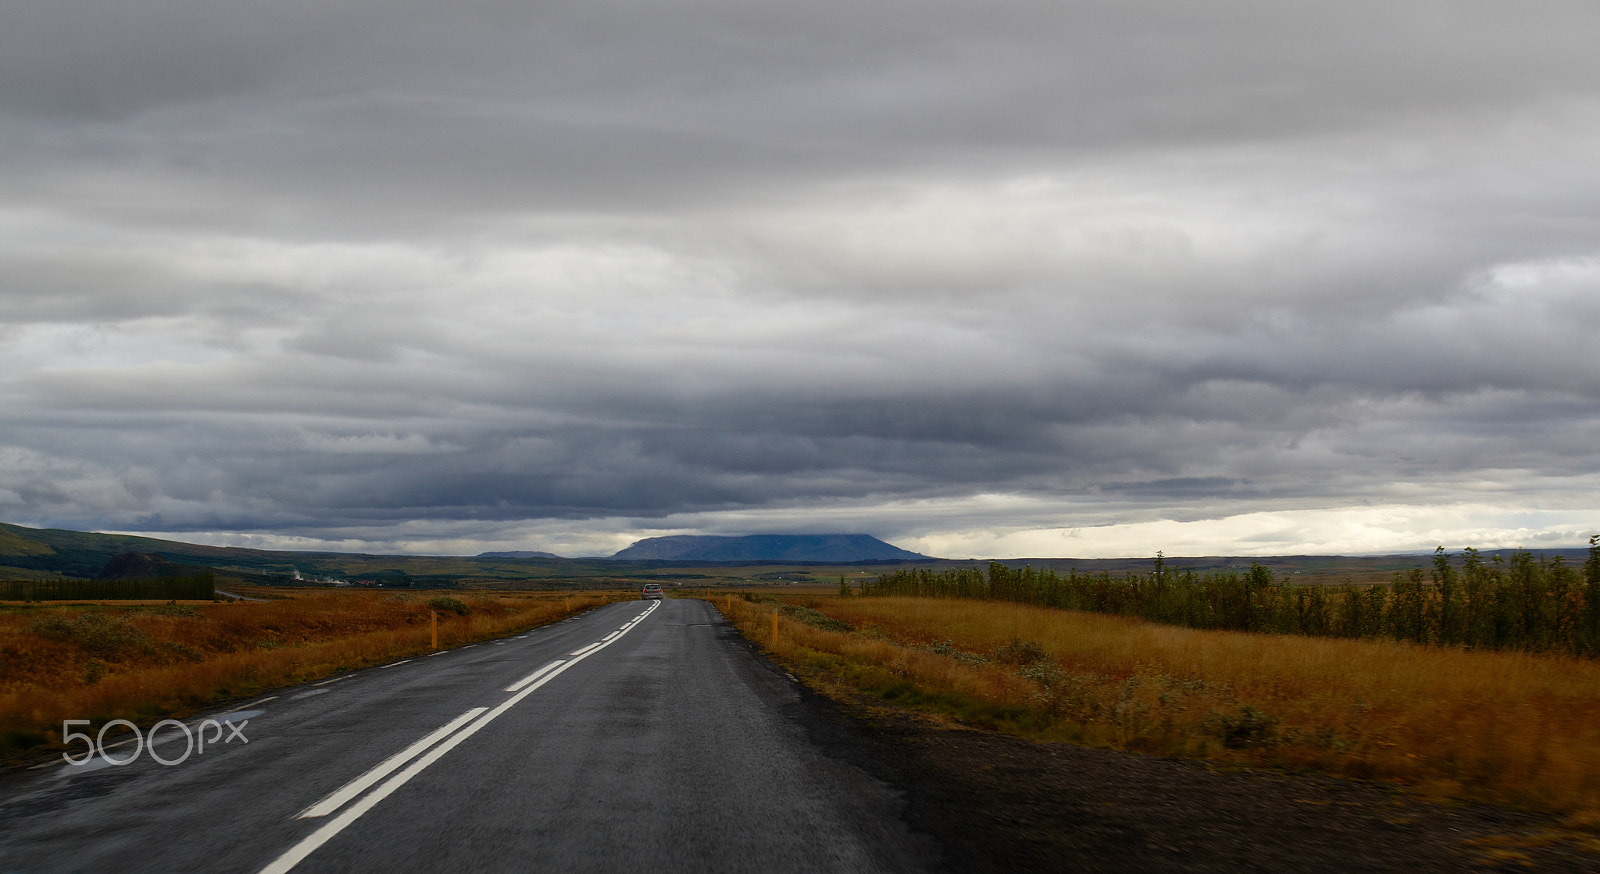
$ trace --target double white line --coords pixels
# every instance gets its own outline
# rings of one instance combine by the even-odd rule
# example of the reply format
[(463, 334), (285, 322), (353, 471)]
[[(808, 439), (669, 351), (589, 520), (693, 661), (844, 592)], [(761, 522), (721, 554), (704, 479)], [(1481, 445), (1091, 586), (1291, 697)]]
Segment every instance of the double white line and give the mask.
[[(302, 811), (296, 819), (323, 818), (344, 808), (341, 813), (261, 870), (260, 874), (284, 874), (449, 751), (572, 666), (615, 642), (653, 612), (662, 602), (656, 601), (645, 611), (604, 639), (572, 653), (567, 660), (555, 660), (503, 690), (516, 693), (493, 709), (478, 707), (467, 711)], [(344, 806), (381, 781), (385, 782), (348, 807)]]

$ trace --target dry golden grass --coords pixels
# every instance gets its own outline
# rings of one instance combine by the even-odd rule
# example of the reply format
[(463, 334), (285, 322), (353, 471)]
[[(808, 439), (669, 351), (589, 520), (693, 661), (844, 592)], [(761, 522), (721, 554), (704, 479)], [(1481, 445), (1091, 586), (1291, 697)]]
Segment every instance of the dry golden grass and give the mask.
[(1394, 781), (1430, 797), (1482, 800), (1574, 814), (1575, 821), (1596, 821), (1600, 807), (1600, 663), (1562, 656), (1470, 651), (1384, 642), (1200, 631), (1117, 617), (991, 602), (900, 598), (812, 598), (789, 598), (857, 627), (855, 632), (829, 631), (783, 616), (777, 641), (771, 642), (771, 605), (715, 598), (749, 637), (835, 682), (1043, 739), (1058, 739), (1161, 754), (1201, 757), (1243, 764), (1315, 769), (1335, 774)]
[(139, 721), (186, 714), (210, 702), (327, 676), (339, 671), (383, 663), (431, 649), (430, 598), (457, 598), (471, 611), (463, 616), (441, 610), (438, 623), (439, 644), (443, 648), (503, 635), (547, 623), (631, 593), (498, 593), (295, 590), (272, 590), (271, 601), (164, 605), (64, 606), (0, 611), (0, 755), (57, 740), (62, 719), (87, 718), (99, 722), (119, 718)]

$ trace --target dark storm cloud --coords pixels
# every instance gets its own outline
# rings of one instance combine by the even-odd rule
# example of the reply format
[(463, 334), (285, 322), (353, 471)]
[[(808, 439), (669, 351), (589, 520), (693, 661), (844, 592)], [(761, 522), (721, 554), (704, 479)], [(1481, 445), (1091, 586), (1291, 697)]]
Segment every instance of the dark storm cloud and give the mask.
[(195, 2), (13, 7), (0, 51), (0, 107), (39, 123), (11, 138), (20, 151), (67, 175), (113, 160), (164, 188), (223, 186), (249, 176), (269, 192), (316, 213), (334, 207), (316, 187), (408, 209), (527, 208), (530, 197), (571, 208), (746, 193), (800, 178), (935, 167), (960, 171), (976, 159), (1011, 166), (1055, 167), (1065, 153), (1220, 144), (1461, 118), (1494, 125), (1504, 111), (1578, 91), (1589, 76), (1584, 47), (1599, 15), (1586, 3), (1546, 5), (1534, 16), (1494, 4), (1289, 8), (1276, 4), (1091, 3), (1087, 4), (810, 4), (754, 10), (743, 4), (497, 4), (277, 4), (244, 11)]
[[(533, 540), (580, 552), (619, 544), (629, 530), (872, 530), (936, 550), (1122, 549), (1162, 519), (1217, 525), (1212, 552), (1348, 541), (1377, 548), (1426, 546), (1441, 506), (1501, 507), (1456, 517), (1474, 538), (1543, 537), (1595, 511), (1600, 370), (1589, 348), (1600, 313), (1600, 128), (1588, 38), (1600, 24), (1594, 4), (942, 3), (831, 4), (277, 4), (244, 9), (186, 2), (16, 4), (0, 14), (0, 511), (10, 521), (345, 545), (458, 551)], [(1352, 531), (1345, 509), (1377, 506), (1374, 532)]]

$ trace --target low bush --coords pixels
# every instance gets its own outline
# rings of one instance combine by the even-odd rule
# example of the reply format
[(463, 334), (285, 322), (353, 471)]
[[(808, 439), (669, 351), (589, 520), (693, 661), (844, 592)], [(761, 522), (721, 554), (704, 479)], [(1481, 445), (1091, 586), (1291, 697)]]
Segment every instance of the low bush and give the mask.
[(832, 618), (814, 608), (800, 605), (784, 604), (780, 607), (789, 617), (813, 627), (825, 630), (846, 632), (854, 630), (853, 626), (846, 622)]
[(1027, 666), (1047, 658), (1047, 654), (1038, 643), (1013, 638), (1011, 642), (996, 648), (994, 652), (994, 659), (1005, 664)]
[(456, 598), (445, 596), (430, 598), (426, 603), (432, 609), (441, 612), (453, 613), (460, 616), (469, 615), (472, 611), (470, 607)]
[(1224, 746), (1235, 749), (1270, 746), (1276, 739), (1279, 720), (1253, 707), (1246, 705), (1241, 707), (1234, 713), (1209, 713), (1202, 725), (1220, 738)]
[(148, 636), (125, 617), (94, 612), (72, 617), (54, 613), (36, 619), (31, 625), (31, 631), (41, 636), (70, 643), (85, 652), (101, 658), (116, 658), (130, 654), (151, 652), (154, 647)]

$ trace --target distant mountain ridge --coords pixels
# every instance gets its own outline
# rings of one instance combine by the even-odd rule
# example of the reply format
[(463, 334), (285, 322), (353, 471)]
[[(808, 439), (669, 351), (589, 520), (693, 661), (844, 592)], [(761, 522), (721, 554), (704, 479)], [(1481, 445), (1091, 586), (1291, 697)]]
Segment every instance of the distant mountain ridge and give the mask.
[[(325, 579), (375, 582), (384, 586), (420, 588), (456, 588), (466, 585), (488, 585), (518, 588), (568, 588), (614, 584), (618, 576), (652, 569), (650, 559), (639, 560), (624, 568), (612, 557), (510, 558), (283, 551), (201, 545), (139, 536), (27, 527), (0, 522), (0, 580), (95, 580), (120, 553), (161, 556), (155, 560), (202, 571), (211, 570), (220, 585), (294, 585)], [(928, 561), (921, 557), (860, 534), (860, 549), (813, 552), (803, 549), (755, 551), (742, 554), (777, 555), (782, 558), (748, 560), (752, 564)], [(154, 569), (158, 577), (191, 573), (158, 564)], [(668, 559), (655, 562), (656, 567), (680, 568), (685, 561)], [(113, 567), (111, 573), (150, 572), (152, 568)], [(789, 538), (801, 544), (818, 538)], [(859, 536), (839, 535), (846, 544)], [(725, 561), (713, 557), (707, 564)], [(127, 560), (131, 566), (146, 562)]]
[(611, 556), (611, 560), (652, 560), (725, 562), (748, 561), (836, 562), (843, 563), (870, 561), (924, 561), (930, 557), (902, 549), (866, 534), (832, 534), (826, 535), (670, 536), (647, 538), (637, 542)]
[(505, 558), (516, 559), (527, 558), (560, 559), (564, 557), (552, 553), (540, 551), (493, 551), (477, 554), (476, 558), (482, 559)]
[[(119, 554), (130, 552), (158, 556), (174, 565), (215, 573), (219, 585), (293, 585), (307, 577), (378, 581), (381, 585), (447, 589), (464, 585), (566, 588), (613, 584), (618, 576), (650, 570), (651, 558), (634, 559), (652, 541), (693, 542), (696, 538), (650, 538), (612, 557), (527, 558), (523, 559), (282, 551), (201, 545), (138, 536), (28, 527), (0, 522), (0, 580), (95, 580)], [(681, 546), (661, 551), (673, 557), (655, 560), (660, 568), (680, 569), (697, 561), (708, 563), (745, 562), (749, 564), (903, 562), (984, 569), (991, 559), (1016, 567), (1052, 568), (1057, 572), (1147, 573), (1153, 558), (996, 557), (981, 559), (938, 559), (910, 553), (865, 535), (798, 536), (764, 535), (751, 538), (698, 538), (715, 544), (746, 540), (759, 544), (768, 538), (795, 542), (861, 538), (873, 551), (809, 552), (801, 550), (691, 552)], [(1197, 571), (1242, 571), (1257, 563), (1302, 582), (1387, 584), (1396, 572), (1431, 567), (1431, 552), (1370, 555), (1205, 556), (1166, 555), (1167, 568)], [(1528, 550), (1540, 557), (1561, 557), (1580, 568), (1588, 558), (1588, 548), (1577, 544), (1565, 547), (1542, 547)], [(1520, 549), (1484, 547), (1479, 554), (1485, 562), (1497, 555), (1508, 559)], [(617, 559), (637, 561), (633, 567), (620, 568)], [(716, 557), (680, 559), (680, 555), (711, 555)], [(745, 558), (751, 554), (781, 558)]]

